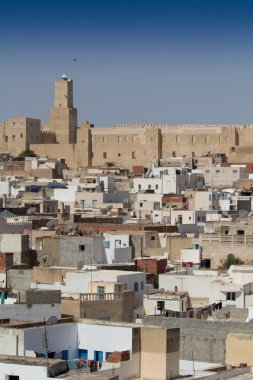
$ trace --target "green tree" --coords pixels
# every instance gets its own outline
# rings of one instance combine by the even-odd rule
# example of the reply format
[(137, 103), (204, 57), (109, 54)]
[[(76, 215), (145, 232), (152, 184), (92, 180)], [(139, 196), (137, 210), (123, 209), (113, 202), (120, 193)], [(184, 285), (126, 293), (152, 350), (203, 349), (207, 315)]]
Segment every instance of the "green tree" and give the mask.
[(117, 166), (117, 163), (112, 161), (107, 161), (106, 163), (105, 161), (105, 166), (108, 167), (112, 167)]
[(244, 260), (243, 262), (239, 257), (235, 257), (233, 254), (229, 254), (227, 257), (227, 259), (223, 261), (222, 265), (221, 265), (220, 269), (229, 269), (231, 265), (242, 265), (244, 264)]
[(157, 274), (155, 274), (153, 278), (153, 286), (155, 289), (159, 289), (159, 278)]
[(27, 149), (23, 151), (19, 154), (19, 157), (37, 157), (36, 153), (33, 151), (29, 149)]

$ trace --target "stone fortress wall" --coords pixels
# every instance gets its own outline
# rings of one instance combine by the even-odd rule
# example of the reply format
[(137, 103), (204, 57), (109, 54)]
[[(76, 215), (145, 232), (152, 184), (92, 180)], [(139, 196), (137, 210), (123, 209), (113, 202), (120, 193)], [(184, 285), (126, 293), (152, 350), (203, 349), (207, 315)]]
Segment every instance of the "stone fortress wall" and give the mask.
[(55, 104), (51, 111), (50, 125), (41, 127), (40, 120), (27, 118), (13, 118), (0, 125), (0, 150), (14, 155), (29, 147), (42, 157), (64, 158), (71, 169), (81, 167), (101, 165), (108, 161), (117, 163), (117, 165), (131, 168), (136, 165), (146, 165), (155, 160), (169, 160), (173, 157), (198, 157), (218, 153), (225, 153), (232, 162), (250, 162), (253, 158), (253, 125), (181, 125), (159, 124), (118, 124), (111, 128), (96, 128), (87, 121), (83, 123), (78, 128), (77, 121), (77, 109), (73, 107), (73, 81), (65, 76), (55, 82)]

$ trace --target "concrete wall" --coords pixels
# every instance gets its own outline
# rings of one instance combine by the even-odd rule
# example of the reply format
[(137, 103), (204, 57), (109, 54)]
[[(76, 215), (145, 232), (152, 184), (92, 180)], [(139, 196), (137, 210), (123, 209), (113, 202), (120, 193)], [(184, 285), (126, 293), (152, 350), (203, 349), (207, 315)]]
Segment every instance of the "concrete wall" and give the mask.
[(38, 254), (38, 260), (40, 263), (40, 265), (44, 266), (44, 259), (46, 259), (45, 264), (47, 266), (60, 266), (60, 239), (47, 237), (49, 238), (44, 238), (41, 245), (42, 245), (41, 250), (37, 250)]
[(192, 248), (192, 238), (177, 236), (171, 236), (169, 235), (171, 234), (168, 233), (164, 234), (159, 234), (160, 242), (161, 242), (161, 246), (166, 248), (165, 251), (169, 253), (167, 255), (172, 262), (180, 260), (180, 253), (182, 248), (188, 249)]
[(30, 269), (9, 269), (8, 272), (8, 283), (7, 285), (12, 287), (15, 291), (19, 292), (20, 296), (20, 301), (26, 301), (26, 290), (30, 288), (32, 281), (32, 270)]
[(235, 257), (239, 257), (240, 259), (246, 263), (251, 260), (253, 259), (253, 247), (245, 245), (240, 246), (238, 245), (231, 246), (231, 244), (222, 246), (214, 243), (211, 244), (205, 243), (202, 246), (202, 257), (206, 259), (210, 259), (211, 267), (211, 268), (215, 268), (214, 269), (223, 264), (229, 254), (233, 254)]
[(32, 305), (37, 304), (60, 304), (61, 302), (61, 292), (58, 290), (48, 291), (33, 289), (31, 289), (26, 292), (27, 303)]
[(68, 298), (62, 298), (61, 303), (61, 313), (65, 315), (70, 315), (80, 319), (81, 316), (81, 312), (80, 301), (79, 297), (78, 299), (73, 299), (70, 297)]
[(226, 345), (226, 364), (231, 365), (237, 365), (241, 363), (247, 363), (248, 366), (253, 366), (252, 349), (253, 351), (253, 338), (252, 334), (235, 333), (227, 334)]
[[(48, 351), (58, 353), (64, 350), (69, 350), (69, 359), (78, 357), (77, 351), (78, 347), (78, 341), (77, 324), (71, 323), (65, 324), (59, 324), (52, 326), (47, 326), (46, 329), (48, 344)], [(29, 328), (24, 331), (24, 346), (25, 350), (32, 351), (39, 353), (46, 353), (45, 340), (45, 329), (44, 325), (39, 327)]]
[(93, 360), (94, 356), (94, 351), (102, 351), (104, 354), (105, 359), (105, 352), (122, 351), (128, 350), (132, 351), (132, 327), (115, 326), (95, 324), (88, 324), (78, 323), (79, 349), (88, 349), (88, 358)]
[(0, 349), (0, 354), (2, 355), (23, 356), (24, 356), (25, 353), (24, 348), (24, 332), (23, 330), (15, 329), (11, 328), (13, 329), (0, 328), (0, 342), (1, 340)]
[(77, 270), (72, 268), (65, 269), (67, 268), (60, 268), (34, 267), (31, 271), (30, 270), (32, 279), (31, 282), (44, 283), (48, 283), (61, 282), (63, 278), (65, 278), (67, 272), (71, 272)]
[(148, 294), (144, 296), (143, 303), (144, 308), (145, 312), (145, 315), (149, 315), (160, 314), (160, 310), (158, 310), (157, 305), (158, 301), (164, 301), (164, 306), (165, 310), (182, 311), (186, 311), (187, 302), (187, 298), (186, 296), (183, 300), (179, 297), (175, 297), (173, 298), (168, 296), (168, 299), (165, 294), (163, 298), (162, 296), (159, 298), (154, 295), (154, 298), (151, 293), (149, 296)]
[(252, 327), (250, 323), (244, 323), (229, 321), (231, 322), (219, 322), (179, 318), (153, 317), (147, 317), (142, 321), (145, 323), (174, 328), (180, 328), (180, 359), (192, 360), (192, 351), (194, 354), (194, 360), (201, 361), (205, 361), (217, 363), (226, 363), (226, 341), (228, 334), (234, 333), (247, 334), (252, 334)]
[(47, 372), (47, 367), (46, 365), (42, 366), (34, 365), (26, 365), (28, 364), (23, 365), (18, 363), (14, 363), (14, 359), (12, 363), (0, 362), (0, 380), (4, 380), (9, 379), (8, 375), (17, 376), (19, 380), (34, 380), (32, 379), (40, 380), (44, 380), (48, 379)]
[(182, 271), (183, 272), (173, 272), (159, 275), (159, 287), (170, 291), (174, 291), (176, 287), (178, 291), (188, 291), (190, 297), (205, 298), (209, 298), (210, 292), (210, 284), (218, 279), (218, 275), (212, 275), (212, 272), (210, 272), (210, 276), (207, 270), (205, 275), (204, 271), (199, 274), (201, 275), (194, 275), (186, 274)]
[(67, 267), (77, 267), (79, 263), (88, 265), (105, 262), (105, 255), (102, 242), (103, 240), (101, 236), (92, 237), (72, 236), (60, 237), (60, 266)]
[(29, 237), (28, 235), (16, 234), (3, 234), (1, 235), (0, 246), (0, 251), (3, 253), (8, 252), (12, 252), (14, 255), (13, 260), (14, 264), (26, 263), (29, 262)]
[(123, 293), (121, 299), (109, 300), (87, 301), (81, 301), (80, 314), (80, 318), (101, 319), (108, 319), (112, 321), (130, 322), (133, 320), (134, 312), (133, 313), (134, 307), (134, 296), (133, 292), (128, 291)]
[(177, 376), (179, 372), (179, 329), (172, 329), (160, 328), (162, 329), (143, 328), (141, 331), (141, 378), (148, 380), (159, 379), (164, 380), (171, 379)]
[(13, 319), (25, 321), (42, 321), (46, 320), (53, 315), (59, 318), (61, 317), (60, 304), (45, 304), (47, 305), (39, 304), (41, 305), (35, 304), (15, 304), (11, 305), (0, 305), (0, 319)]
[(118, 299), (114, 300), (84, 300), (68, 298), (63, 298), (61, 302), (61, 310), (62, 314), (71, 315), (79, 318), (98, 319), (106, 318), (112, 321), (120, 321), (131, 322), (133, 318), (134, 302), (134, 296), (133, 292), (127, 291), (121, 295), (122, 297)]

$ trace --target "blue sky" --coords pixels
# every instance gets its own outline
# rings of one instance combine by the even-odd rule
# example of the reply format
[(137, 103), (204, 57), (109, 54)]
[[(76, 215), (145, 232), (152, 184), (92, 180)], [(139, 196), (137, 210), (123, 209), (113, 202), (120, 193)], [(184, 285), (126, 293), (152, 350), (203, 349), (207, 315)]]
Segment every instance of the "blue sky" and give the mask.
[(27, 116), (39, 118), (47, 124), (51, 108), (53, 104), (54, 81), (65, 71), (74, 81), (74, 102), (78, 110), (78, 121), (88, 120), (98, 126), (111, 126), (117, 123), (253, 123), (253, 0), (49, 0), (38, 1), (32, 0), (0, 0), (1, 7), (0, 20), (0, 123), (13, 116)]

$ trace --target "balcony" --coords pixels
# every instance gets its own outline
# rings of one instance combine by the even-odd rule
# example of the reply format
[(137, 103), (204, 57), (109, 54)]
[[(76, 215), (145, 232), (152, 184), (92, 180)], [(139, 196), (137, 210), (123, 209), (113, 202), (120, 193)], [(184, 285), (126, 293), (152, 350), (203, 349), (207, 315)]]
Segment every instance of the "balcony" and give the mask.
[(85, 293), (80, 295), (80, 300), (83, 301), (114, 301), (123, 300), (123, 294), (121, 293)]
[(238, 235), (220, 234), (222, 235), (214, 234), (202, 234), (199, 239), (200, 243), (215, 243), (219, 245), (236, 246), (252, 246), (253, 244), (253, 235)]

